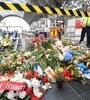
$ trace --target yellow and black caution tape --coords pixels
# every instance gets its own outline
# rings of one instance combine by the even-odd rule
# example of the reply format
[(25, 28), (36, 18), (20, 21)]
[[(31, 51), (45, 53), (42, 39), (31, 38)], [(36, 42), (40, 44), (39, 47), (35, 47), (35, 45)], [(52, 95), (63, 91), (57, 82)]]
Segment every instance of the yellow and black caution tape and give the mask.
[(3, 2), (0, 2), (0, 10), (9, 10), (18, 11), (31, 12), (41, 13), (50, 14), (57, 14), (61, 15), (74, 16), (78, 16), (76, 17), (80, 16), (83, 17), (84, 16), (89, 17), (90, 16), (90, 12), (86, 12), (75, 10), (62, 9), (58, 8), (54, 8), (47, 6), (43, 7), (35, 5), (32, 5), (19, 3)]

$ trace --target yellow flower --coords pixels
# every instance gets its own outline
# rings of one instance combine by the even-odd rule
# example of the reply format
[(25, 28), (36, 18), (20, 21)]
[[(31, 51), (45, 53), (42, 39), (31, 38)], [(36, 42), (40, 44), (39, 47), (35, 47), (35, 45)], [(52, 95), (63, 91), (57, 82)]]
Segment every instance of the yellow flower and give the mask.
[(12, 60), (7, 61), (10, 63), (12, 63)]
[(59, 69), (58, 67), (58, 71), (61, 71), (62, 73), (63, 69), (61, 66)]
[(72, 57), (75, 59), (78, 57), (76, 56)]
[(59, 67), (55, 69), (56, 74), (59, 70), (61, 73), (64, 69), (61, 67)]
[(75, 75), (74, 74), (74, 72), (75, 71), (71, 70), (71, 76)]
[(4, 38), (3, 41), (8, 42), (10, 40), (8, 38)]

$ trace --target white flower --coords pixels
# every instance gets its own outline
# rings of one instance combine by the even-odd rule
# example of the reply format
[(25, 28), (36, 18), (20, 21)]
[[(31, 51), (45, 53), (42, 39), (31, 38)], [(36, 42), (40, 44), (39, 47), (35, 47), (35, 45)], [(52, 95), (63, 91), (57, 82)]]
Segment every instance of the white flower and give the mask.
[(48, 90), (46, 89), (51, 88), (51, 85), (48, 81), (47, 84), (46, 82), (44, 86), (41, 87), (45, 90)]
[(7, 98), (10, 99), (14, 100), (14, 98), (15, 96), (13, 91), (11, 91), (7, 93)]
[(2, 42), (3, 38), (4, 37), (0, 36), (0, 42)]
[(15, 81), (22, 82), (23, 78), (23, 73), (19, 73), (14, 75), (16, 76), (14, 78), (17, 80)]
[(23, 73), (16, 72), (18, 73), (15, 73), (14, 77), (11, 78), (10, 81), (19, 82), (23, 82)]
[(46, 90), (49, 88), (45, 85), (41, 87), (45, 90)]
[(38, 92), (34, 93), (35, 96), (39, 98), (42, 97), (43, 93), (40, 92), (36, 93)]
[(63, 55), (59, 53), (59, 59), (60, 61), (64, 60), (64, 56)]
[(0, 90), (0, 94), (3, 94), (4, 90)]
[(43, 93), (39, 91), (40, 83), (39, 81), (34, 78), (32, 80), (33, 91), (34, 95), (38, 97), (39, 99), (43, 94)]
[(78, 60), (74, 60), (74, 64), (77, 64), (78, 62)]
[(39, 88), (38, 87), (34, 87), (33, 90), (34, 95), (39, 98), (42, 97), (43, 93), (39, 91)]
[(1, 81), (9, 80), (8, 79), (8, 77), (2, 76), (0, 80)]
[(30, 56), (32, 54), (30, 52), (26, 52), (25, 51), (24, 56)]
[(10, 81), (16, 82), (16, 78), (11, 78)]
[(19, 95), (17, 91), (15, 94), (14, 92), (15, 97), (17, 97)]
[(8, 36), (10, 35), (5, 35), (6, 38), (10, 37)]
[(26, 95), (26, 91), (21, 92), (19, 94), (19, 98), (24, 99)]
[(49, 56), (49, 54), (47, 54), (46, 57), (47, 59)]
[(35, 78), (33, 78), (31, 84), (34, 88), (40, 87), (40, 82)]
[(12, 99), (9, 100), (19, 100), (14, 98)]
[(4, 41), (2, 43), (3, 46), (8, 46), (8, 43)]
[(28, 87), (31, 87), (31, 82), (28, 80), (27, 79), (23, 79), (23, 82), (27, 83)]
[(50, 52), (53, 51), (51, 49), (47, 49), (49, 53)]

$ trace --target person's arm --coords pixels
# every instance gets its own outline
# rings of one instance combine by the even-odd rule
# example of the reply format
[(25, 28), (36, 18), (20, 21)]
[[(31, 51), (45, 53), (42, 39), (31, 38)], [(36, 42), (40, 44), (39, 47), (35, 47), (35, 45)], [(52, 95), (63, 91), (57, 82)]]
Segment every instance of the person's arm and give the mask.
[(88, 21), (88, 17), (83, 17), (81, 20), (81, 26), (84, 27), (86, 26)]
[(85, 60), (90, 59), (90, 52), (87, 56), (83, 57), (82, 57), (78, 60), (82, 61)]

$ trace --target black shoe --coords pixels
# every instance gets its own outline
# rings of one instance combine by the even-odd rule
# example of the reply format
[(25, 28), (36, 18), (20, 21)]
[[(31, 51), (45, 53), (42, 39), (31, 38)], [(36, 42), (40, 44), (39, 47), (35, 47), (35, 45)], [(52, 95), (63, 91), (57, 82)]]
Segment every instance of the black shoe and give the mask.
[(80, 45), (82, 41), (80, 39), (79, 43)]

